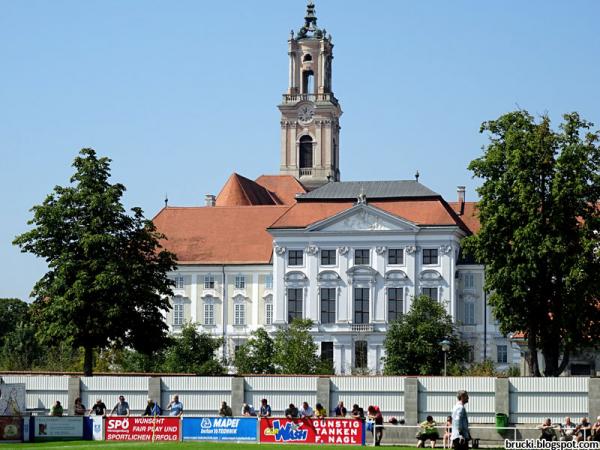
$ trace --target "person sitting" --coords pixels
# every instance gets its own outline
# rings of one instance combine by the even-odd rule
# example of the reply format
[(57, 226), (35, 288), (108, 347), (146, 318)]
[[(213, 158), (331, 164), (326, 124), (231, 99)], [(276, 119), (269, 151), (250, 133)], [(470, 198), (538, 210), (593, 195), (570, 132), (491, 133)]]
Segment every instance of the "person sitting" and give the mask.
[(297, 407), (292, 403), (291, 403), (287, 409), (285, 411), (285, 417), (289, 419), (295, 419), (299, 417), (299, 412)]
[(571, 421), (570, 417), (566, 417), (565, 419), (565, 423), (564, 424), (560, 426), (560, 440), (563, 441), (571, 441), (574, 437), (574, 435), (576, 428), (575, 424)]
[(321, 403), (317, 403), (315, 407), (315, 416), (318, 418), (326, 418), (327, 416), (327, 412)]
[(300, 408), (299, 413), (299, 417), (302, 418), (310, 418), (314, 417), (314, 413), (313, 409), (309, 406), (308, 402), (303, 402), (302, 408)]
[(417, 440), (418, 438), (417, 448), (424, 447), (426, 441), (430, 439), (431, 448), (435, 448), (435, 443), (439, 438), (439, 434), (436, 427), (437, 425), (432, 416), (428, 415), (426, 420), (419, 425), (421, 429), (417, 434)]
[(537, 428), (541, 430), (541, 434), (539, 438), (537, 439), (548, 441), (552, 441), (556, 440), (556, 436), (555, 431), (550, 418), (546, 418), (543, 423), (539, 426)]
[(443, 447), (446, 448), (450, 448), (452, 447), (451, 443), (452, 423), (452, 416), (447, 416), (447, 417), (443, 439)]
[(336, 417), (346, 417), (347, 413), (347, 409), (345, 408), (344, 403), (343, 401), (340, 401), (336, 407), (334, 411)]
[(600, 441), (600, 416), (598, 416), (596, 421), (592, 426), (591, 431), (591, 435), (589, 439), (591, 441)]
[(591, 425), (587, 417), (583, 417), (580, 424), (576, 427), (575, 436), (576, 434), (576, 441), (579, 442), (586, 440), (590, 437), (591, 433)]
[(254, 408), (251, 404), (243, 403), (242, 406), (241, 411), (241, 415), (244, 416), (256, 416), (256, 412)]
[(77, 397), (74, 402), (74, 415), (78, 416), (82, 416), (86, 414), (87, 411), (85, 407), (82, 403), (81, 397)]
[(57, 400), (50, 410), (50, 416), (59, 417), (63, 416), (64, 409), (63, 408), (60, 402), (60, 401)]
[(360, 408), (358, 404), (354, 404), (351, 411), (351, 417), (354, 418), (364, 420), (365, 418), (364, 409)]
[(223, 401), (221, 407), (219, 411), (219, 416), (224, 417), (232, 417), (233, 415), (233, 413), (231, 407), (227, 405), (226, 401)]
[(148, 397), (147, 404), (147, 405), (144, 412), (141, 416), (159, 416), (162, 414), (162, 410), (160, 406), (153, 399), (149, 398)]
[(272, 413), (272, 411), (270, 405), (268, 405), (267, 399), (262, 398), (264, 399), (261, 400), (261, 404), (258, 415), (260, 418), (264, 418), (271, 417)]

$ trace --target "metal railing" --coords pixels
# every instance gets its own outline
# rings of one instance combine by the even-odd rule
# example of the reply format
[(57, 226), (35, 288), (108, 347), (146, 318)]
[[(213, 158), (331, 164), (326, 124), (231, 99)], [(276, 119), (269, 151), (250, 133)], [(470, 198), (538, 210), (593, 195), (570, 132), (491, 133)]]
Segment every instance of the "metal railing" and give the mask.
[(314, 101), (312, 102), (328, 101), (333, 103), (337, 105), (338, 102), (333, 93), (320, 93), (316, 94), (283, 94), (283, 103), (294, 103), (302, 101)]

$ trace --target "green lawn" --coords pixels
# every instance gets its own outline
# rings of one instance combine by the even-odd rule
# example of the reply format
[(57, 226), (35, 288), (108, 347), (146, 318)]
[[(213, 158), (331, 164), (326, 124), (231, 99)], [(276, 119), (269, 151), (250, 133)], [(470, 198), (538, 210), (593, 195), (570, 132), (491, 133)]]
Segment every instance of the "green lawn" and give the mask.
[[(81, 441), (74, 441), (68, 442), (60, 441), (58, 442), (32, 443), (16, 444), (0, 444), (0, 450), (9, 449), (25, 449), (32, 448), (55, 449), (84, 449), (100, 447), (110, 449), (121, 449), (126, 450), (130, 448), (135, 449), (156, 447), (160, 450), (173, 450), (188, 449), (211, 450), (235, 449), (252, 450), (252, 446), (256, 446), (259, 444), (253, 443), (240, 444), (225, 442), (187, 442), (165, 443), (135, 442)], [(315, 445), (303, 444), (299, 445), (289, 444), (263, 444), (255, 450), (262, 448), (288, 450), (305, 450), (309, 449), (336, 450), (343, 448), (348, 448), (348, 446), (334, 445)], [(415, 447), (404, 447), (402, 448), (415, 450)]]

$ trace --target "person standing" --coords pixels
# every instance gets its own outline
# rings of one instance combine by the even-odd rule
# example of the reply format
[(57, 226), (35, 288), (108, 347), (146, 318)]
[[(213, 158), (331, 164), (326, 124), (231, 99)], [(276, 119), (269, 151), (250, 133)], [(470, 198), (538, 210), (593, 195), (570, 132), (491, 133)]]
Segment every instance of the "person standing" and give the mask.
[(115, 405), (110, 414), (110, 415), (114, 415), (115, 411), (117, 416), (129, 416), (130, 412), (129, 404), (125, 401), (125, 397), (123, 395), (119, 396), (119, 402)]
[(86, 411), (85, 405), (82, 404), (82, 401), (80, 397), (79, 397), (75, 399), (74, 406), (74, 415), (79, 416), (83, 416), (85, 415), (87, 410)]
[(162, 410), (158, 403), (153, 400), (152, 398), (148, 398), (146, 408), (142, 416), (154, 417), (163, 415), (162, 414)]
[(259, 411), (259, 416), (260, 418), (264, 418), (271, 417), (272, 413), (270, 405), (268, 405), (267, 399), (262, 398), (264, 399), (261, 400), (261, 405)]
[(465, 406), (469, 399), (468, 392), (462, 390), (457, 393), (458, 401), (454, 407), (452, 413), (452, 430), (451, 439), (454, 450), (468, 450), (468, 442), (470, 438), (468, 418)]
[(375, 438), (375, 446), (380, 446), (383, 435), (383, 417), (379, 407), (372, 405), (367, 408), (368, 414), (368, 418), (373, 422), (373, 426), (372, 430)]
[(310, 418), (314, 417), (314, 410), (309, 406), (308, 402), (303, 402), (302, 406), (299, 410), (299, 417), (302, 418)]
[(298, 408), (292, 403), (291, 403), (284, 413), (285, 417), (289, 419), (294, 419), (298, 418), (299, 414)]
[(221, 407), (219, 411), (219, 416), (224, 417), (233, 417), (233, 413), (232, 408), (228, 405), (227, 405), (226, 401), (223, 401)]
[(101, 398), (97, 398), (96, 402), (92, 407), (89, 412), (89, 415), (92, 415), (92, 413), (97, 416), (104, 416), (107, 408), (105, 404), (102, 400)]
[(347, 409), (345, 408), (344, 403), (343, 401), (340, 401), (336, 407), (334, 411), (336, 417), (346, 417), (347, 413)]
[(179, 396), (175, 394), (172, 400), (169, 404), (168, 404), (166, 409), (170, 411), (168, 415), (178, 417), (183, 414), (183, 405), (179, 400)]
[(59, 417), (63, 416), (64, 409), (63, 408), (60, 402), (60, 401), (57, 400), (50, 410), (50, 416)]

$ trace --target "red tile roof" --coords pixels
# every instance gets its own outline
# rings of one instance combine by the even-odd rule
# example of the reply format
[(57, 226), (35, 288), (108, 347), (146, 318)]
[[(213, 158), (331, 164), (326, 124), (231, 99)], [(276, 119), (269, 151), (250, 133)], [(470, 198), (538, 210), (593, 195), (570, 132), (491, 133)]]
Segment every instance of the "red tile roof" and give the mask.
[(307, 192), (307, 189), (294, 177), (290, 175), (263, 175), (255, 180), (256, 183), (264, 187), (277, 197), (277, 199), (283, 204), (291, 205), (296, 202), (296, 194), (302, 194)]
[(163, 233), (168, 239), (160, 244), (177, 255), (180, 264), (269, 264), (272, 256), (272, 237), (267, 231), (267, 227), (281, 216), (290, 207), (286, 206), (222, 207), (168, 207), (161, 210), (153, 220), (159, 232)]
[[(474, 235), (479, 232), (481, 225), (478, 217), (477, 202), (465, 202), (462, 213), (459, 217), (469, 229)], [(449, 204), (455, 211), (459, 211), (460, 204), (457, 202), (450, 202)]]
[(234, 172), (229, 178), (216, 198), (216, 206), (240, 206), (263, 205), (276, 205), (281, 203), (269, 190), (253, 181)]

